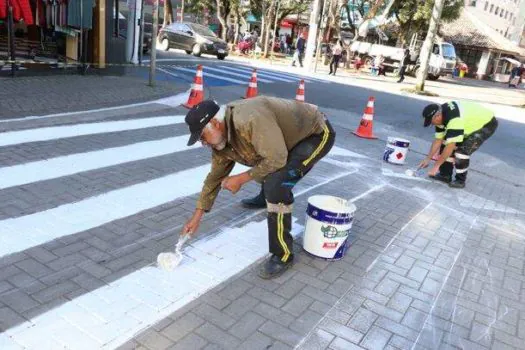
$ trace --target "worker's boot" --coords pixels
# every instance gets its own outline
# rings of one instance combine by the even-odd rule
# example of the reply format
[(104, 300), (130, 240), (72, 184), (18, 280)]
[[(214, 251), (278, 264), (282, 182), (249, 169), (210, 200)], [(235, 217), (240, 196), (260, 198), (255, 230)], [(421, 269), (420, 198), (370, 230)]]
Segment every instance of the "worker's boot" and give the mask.
[(243, 199), (241, 202), (244, 207), (251, 209), (259, 209), (266, 208), (266, 199), (265, 197), (263, 188), (262, 187), (260, 193), (256, 196), (251, 198)]
[(449, 187), (454, 188), (464, 188), (465, 186), (465, 181), (462, 181), (457, 179), (449, 183)]
[(451, 177), (444, 175), (443, 175), (440, 173), (437, 174), (433, 176), (430, 176), (432, 179), (440, 181), (448, 184), (452, 182)]
[(273, 255), (263, 263), (258, 273), (259, 276), (264, 279), (270, 279), (275, 278), (281, 275), (288, 269), (293, 265), (293, 256), (289, 257), (287, 262), (282, 262), (280, 258), (276, 255)]

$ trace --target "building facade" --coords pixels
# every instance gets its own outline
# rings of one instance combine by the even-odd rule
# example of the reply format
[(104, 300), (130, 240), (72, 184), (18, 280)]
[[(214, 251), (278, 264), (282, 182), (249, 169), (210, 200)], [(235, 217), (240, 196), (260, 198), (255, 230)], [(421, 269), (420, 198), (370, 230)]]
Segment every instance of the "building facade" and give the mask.
[(520, 63), (525, 57), (525, 49), (520, 47), (514, 42), (507, 38), (499, 31), (491, 27), (487, 20), (480, 16), (475, 8), (466, 6), (463, 10), (460, 16), (456, 21), (449, 23), (443, 23), (440, 25), (439, 34), (443, 39), (451, 43), (455, 46), (457, 55), (460, 60), (466, 63), (468, 67), (468, 76), (480, 79), (488, 79), (500, 82), (507, 82), (509, 78), (509, 74), (513, 67), (522, 63)]
[(465, 7), (478, 18), (485, 23), (491, 28), (506, 38), (517, 44), (520, 42), (525, 24), (525, 0), (465, 0)]

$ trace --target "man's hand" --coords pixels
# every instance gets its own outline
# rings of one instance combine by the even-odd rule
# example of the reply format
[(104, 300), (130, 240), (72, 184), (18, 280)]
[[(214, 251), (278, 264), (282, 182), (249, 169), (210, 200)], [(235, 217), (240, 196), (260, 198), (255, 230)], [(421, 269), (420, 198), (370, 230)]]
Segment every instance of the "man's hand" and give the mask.
[(419, 165), (419, 169), (426, 168), (428, 167), (431, 160), (432, 159), (426, 158), (422, 160)]
[(432, 177), (433, 176), (437, 175), (437, 174), (439, 171), (439, 166), (434, 166), (430, 171), (429, 169), (428, 175)]
[(191, 236), (196, 233), (199, 227), (202, 216), (204, 212), (203, 210), (199, 209), (197, 209), (193, 215), (192, 218), (187, 221), (182, 230), (182, 231), (181, 235), (185, 235), (187, 234)]
[(234, 194), (238, 192), (245, 183), (251, 180), (251, 177), (248, 172), (247, 172), (236, 175), (227, 177), (223, 180), (221, 184), (222, 188), (228, 190)]

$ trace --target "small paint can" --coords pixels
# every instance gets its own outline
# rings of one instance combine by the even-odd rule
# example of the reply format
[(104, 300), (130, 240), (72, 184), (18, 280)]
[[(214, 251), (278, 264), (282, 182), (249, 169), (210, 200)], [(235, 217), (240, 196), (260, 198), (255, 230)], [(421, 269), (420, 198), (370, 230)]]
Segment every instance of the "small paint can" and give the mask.
[(356, 208), (354, 204), (347, 200), (337, 197), (325, 195), (316, 195), (308, 199), (307, 215), (303, 241), (303, 249), (307, 252), (314, 256), (326, 259), (335, 260), (343, 258), (348, 248), (349, 242), (348, 238), (353, 222), (354, 215)]
[(393, 137), (388, 137), (385, 149), (383, 156), (383, 160), (389, 163), (400, 165), (405, 164), (405, 162), (410, 145), (410, 141), (401, 138)]

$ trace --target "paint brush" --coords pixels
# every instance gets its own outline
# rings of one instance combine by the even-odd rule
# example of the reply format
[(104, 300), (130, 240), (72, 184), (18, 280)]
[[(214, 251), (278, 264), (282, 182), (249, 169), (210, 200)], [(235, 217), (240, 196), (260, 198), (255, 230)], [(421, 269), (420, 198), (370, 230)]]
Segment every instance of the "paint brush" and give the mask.
[(415, 170), (409, 169), (406, 170), (405, 173), (407, 176), (416, 177), (420, 177), (422, 174), (422, 168), (418, 166)]
[(175, 248), (174, 252), (166, 252), (158, 254), (157, 260), (158, 266), (164, 270), (168, 271), (172, 270), (179, 265), (183, 258), (182, 251), (182, 247), (190, 237), (190, 233), (180, 236)]

